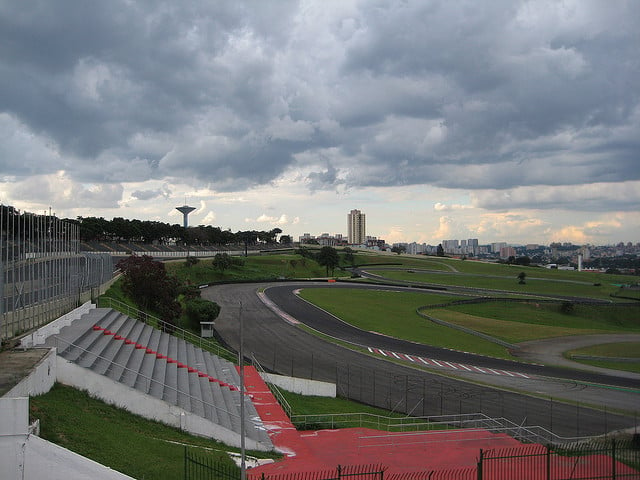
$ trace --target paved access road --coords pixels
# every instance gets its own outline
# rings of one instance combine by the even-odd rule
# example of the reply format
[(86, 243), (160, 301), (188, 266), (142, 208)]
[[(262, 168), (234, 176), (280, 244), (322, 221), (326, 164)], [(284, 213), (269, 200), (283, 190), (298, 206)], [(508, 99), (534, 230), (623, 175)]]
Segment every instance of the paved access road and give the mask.
[[(426, 346), (360, 331), (290, 294), (293, 289), (313, 286), (320, 288), (343, 288), (340, 284), (312, 283), (303, 283), (223, 285), (203, 289), (202, 296), (221, 305), (221, 315), (216, 321), (216, 331), (232, 348), (237, 349), (239, 344), (239, 318), (242, 318), (245, 356), (254, 355), (265, 368), (283, 374), (335, 382), (340, 395), (384, 408), (419, 415), (440, 415), (481, 412), (491, 417), (505, 417), (517, 425), (539, 425), (565, 437), (600, 434), (616, 429), (634, 426), (637, 418), (586, 408), (584, 402), (592, 403), (584, 384), (570, 380), (565, 383), (565, 390), (577, 397), (577, 403), (568, 405), (547, 397), (548, 393), (542, 384), (533, 389), (548, 398), (542, 399), (505, 391), (504, 377), (498, 383), (500, 388), (468, 382), (394, 363), (346, 348), (309, 333), (270, 310), (259, 298), (257, 292), (264, 287), (269, 298), (290, 316), (328, 335), (361, 345), (375, 341), (380, 346), (394, 346), (393, 350), (417, 354)], [(638, 399), (638, 393), (629, 392), (626, 387), (637, 388), (639, 384), (635, 379), (617, 379), (607, 376), (606, 384), (618, 385), (610, 393)], [(460, 352), (438, 349), (430, 354), (458, 356)], [(529, 366), (536, 375), (548, 375), (550, 371), (538, 366)], [(519, 364), (498, 360), (501, 368), (515, 369)], [(472, 363), (495, 361), (475, 355)], [(556, 373), (567, 373), (560, 368)], [(620, 400), (623, 406), (627, 400)]]

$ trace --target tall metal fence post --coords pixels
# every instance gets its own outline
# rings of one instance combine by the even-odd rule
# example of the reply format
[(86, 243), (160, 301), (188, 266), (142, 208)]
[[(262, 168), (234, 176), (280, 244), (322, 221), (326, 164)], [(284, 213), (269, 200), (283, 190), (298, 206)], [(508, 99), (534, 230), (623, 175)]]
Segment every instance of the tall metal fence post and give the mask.
[(480, 449), (479, 454), (479, 458), (477, 464), (477, 480), (482, 480), (483, 476), (483, 451), (484, 450)]
[(546, 479), (549, 480), (551, 479), (551, 450), (549, 445), (547, 445), (546, 448)]
[(612, 471), (612, 480), (616, 480), (616, 440), (612, 438), (611, 447), (611, 451)]

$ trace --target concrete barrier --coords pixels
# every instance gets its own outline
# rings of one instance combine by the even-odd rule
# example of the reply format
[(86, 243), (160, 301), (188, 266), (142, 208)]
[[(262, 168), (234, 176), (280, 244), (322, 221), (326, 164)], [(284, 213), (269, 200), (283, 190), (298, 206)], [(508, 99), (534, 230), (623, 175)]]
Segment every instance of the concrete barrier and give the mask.
[(52, 348), (36, 365), (31, 372), (2, 397), (4, 398), (27, 397), (42, 394), (48, 392), (52, 387), (56, 380), (56, 349)]
[(336, 396), (336, 385), (332, 383), (318, 381), (266, 373), (261, 373), (261, 376), (265, 382), (273, 384), (290, 392), (311, 396), (317, 396), (335, 398)]

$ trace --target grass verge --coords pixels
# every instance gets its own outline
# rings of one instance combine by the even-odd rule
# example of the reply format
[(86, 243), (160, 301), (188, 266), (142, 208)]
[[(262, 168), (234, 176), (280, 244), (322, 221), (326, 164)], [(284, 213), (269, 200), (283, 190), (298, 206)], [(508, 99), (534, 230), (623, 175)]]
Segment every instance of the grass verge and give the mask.
[[(91, 397), (86, 393), (57, 383), (49, 393), (30, 398), (30, 417), (40, 419), (41, 437), (77, 453), (135, 478), (147, 478), (172, 480), (183, 477), (185, 444), (198, 450), (198, 454), (224, 465), (233, 467), (233, 462), (225, 452), (238, 450), (212, 440), (193, 436), (163, 424), (145, 419)], [(277, 458), (274, 453), (253, 452), (249, 454), (263, 458)]]

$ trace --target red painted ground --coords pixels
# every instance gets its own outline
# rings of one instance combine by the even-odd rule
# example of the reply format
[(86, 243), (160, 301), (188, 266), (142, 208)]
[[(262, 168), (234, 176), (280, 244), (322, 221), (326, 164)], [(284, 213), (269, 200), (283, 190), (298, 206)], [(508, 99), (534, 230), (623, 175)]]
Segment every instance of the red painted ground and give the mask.
[[(313, 474), (320, 471), (334, 473), (337, 466), (371, 466), (358, 468), (361, 472), (385, 468), (385, 480), (420, 480), (431, 471), (437, 471), (427, 478), (434, 480), (439, 479), (473, 480), (477, 479), (476, 466), (480, 449), (495, 456), (513, 456), (525, 453), (538, 453), (545, 449), (540, 445), (524, 445), (504, 434), (495, 434), (482, 430), (456, 430), (414, 433), (391, 433), (364, 428), (310, 431), (297, 431), (264, 382), (254, 368), (245, 366), (245, 386), (247, 393), (251, 394), (258, 413), (269, 433), (274, 446), (286, 456), (276, 463), (253, 468), (248, 473), (249, 478), (258, 479), (264, 474), (265, 478), (296, 473), (304, 473), (306, 479), (327, 478)], [(491, 469), (491, 478), (496, 480), (527, 479), (537, 479), (546, 467), (545, 456), (528, 458), (519, 461), (509, 460), (511, 467), (499, 460), (485, 464), (485, 471)], [(575, 459), (558, 458), (554, 463), (556, 473), (597, 472), (605, 462), (594, 457), (582, 457), (577, 466)], [(624, 465), (617, 463), (618, 472), (632, 473)]]

